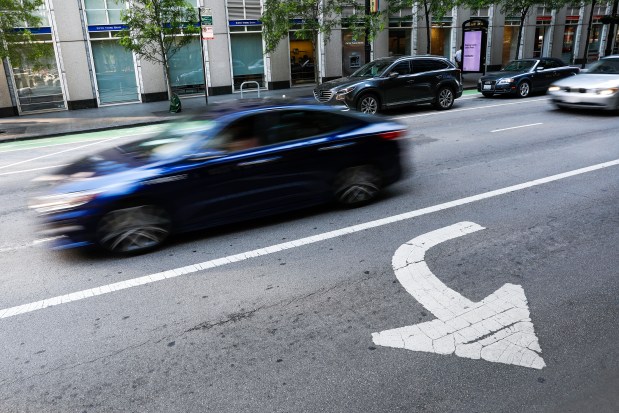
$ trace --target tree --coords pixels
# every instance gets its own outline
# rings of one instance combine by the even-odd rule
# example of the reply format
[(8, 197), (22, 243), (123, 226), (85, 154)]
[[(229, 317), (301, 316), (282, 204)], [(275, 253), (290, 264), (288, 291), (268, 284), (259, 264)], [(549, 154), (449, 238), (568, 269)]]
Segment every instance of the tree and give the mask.
[(0, 0), (0, 61), (8, 58), (14, 67), (20, 66), (24, 60), (35, 61), (49, 54), (49, 49), (40, 43), (35, 43), (35, 38), (31, 31), (24, 27), (25, 23), (29, 28), (38, 27), (41, 22), (41, 18), (36, 16), (36, 12), (43, 3), (43, 0)]
[(126, 48), (132, 51), (145, 60), (163, 65), (167, 87), (168, 98), (172, 100), (172, 94), (170, 76), (169, 60), (182, 48), (192, 41), (191, 36), (200, 32), (196, 24), (197, 20), (196, 10), (184, 0), (133, 0), (132, 7), (121, 12), (121, 20), (128, 27), (120, 32), (120, 44)]

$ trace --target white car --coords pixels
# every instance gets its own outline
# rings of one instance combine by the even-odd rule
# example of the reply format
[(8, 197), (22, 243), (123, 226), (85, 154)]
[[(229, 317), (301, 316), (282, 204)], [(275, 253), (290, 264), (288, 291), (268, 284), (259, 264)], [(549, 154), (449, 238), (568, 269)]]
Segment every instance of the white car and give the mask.
[(552, 84), (548, 90), (552, 103), (559, 108), (593, 109), (612, 110), (619, 110), (619, 55), (615, 55), (602, 58), (595, 63), (585, 72), (563, 79)]

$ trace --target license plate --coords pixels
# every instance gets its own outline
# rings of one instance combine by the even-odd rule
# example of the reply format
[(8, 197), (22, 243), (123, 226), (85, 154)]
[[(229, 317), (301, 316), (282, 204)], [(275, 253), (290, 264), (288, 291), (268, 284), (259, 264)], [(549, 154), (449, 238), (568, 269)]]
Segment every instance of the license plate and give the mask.
[(569, 103), (578, 103), (579, 101), (578, 97), (574, 96), (563, 96), (562, 98), (564, 102)]
[(492, 89), (492, 86), (490, 85), (483, 85), (483, 90), (488, 90)]

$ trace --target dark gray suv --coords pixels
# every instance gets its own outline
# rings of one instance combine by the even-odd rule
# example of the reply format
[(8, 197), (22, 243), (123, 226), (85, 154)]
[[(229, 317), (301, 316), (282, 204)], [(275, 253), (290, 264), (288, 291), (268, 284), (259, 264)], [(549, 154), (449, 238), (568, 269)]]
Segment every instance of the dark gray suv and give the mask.
[(451, 109), (455, 99), (462, 95), (461, 71), (445, 57), (424, 55), (381, 58), (366, 64), (349, 76), (323, 83), (314, 89), (314, 96), (319, 102), (329, 104), (344, 104), (350, 108), (366, 113), (374, 114), (381, 110), (403, 105), (432, 103), (439, 110)]

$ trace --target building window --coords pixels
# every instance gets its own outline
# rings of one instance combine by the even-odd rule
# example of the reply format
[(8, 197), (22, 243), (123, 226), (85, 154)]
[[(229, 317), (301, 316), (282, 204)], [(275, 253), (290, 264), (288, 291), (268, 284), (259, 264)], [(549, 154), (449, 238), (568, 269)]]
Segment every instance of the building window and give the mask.
[(139, 91), (137, 83), (134, 59), (133, 53), (121, 45), (116, 37), (119, 27), (109, 27), (113, 25), (121, 25), (120, 14), (126, 7), (125, 2), (113, 0), (84, 0), (85, 10), (88, 27), (96, 80), (99, 104), (103, 105), (139, 101)]
[(169, 59), (171, 88), (173, 92), (179, 95), (205, 93), (205, 85), (204, 72), (200, 39), (196, 36), (191, 42), (179, 50)]
[[(258, 82), (260, 87), (264, 87), (264, 58), (262, 44), (262, 37), (261, 33), (253, 33), (247, 32), (245, 33), (232, 33), (230, 36), (230, 42), (232, 62), (233, 81), (234, 89), (239, 91), (243, 82)], [(251, 84), (249, 87), (255, 88), (255, 84)]]
[(25, 113), (62, 109), (66, 109), (66, 104), (50, 27), (50, 17), (45, 5), (41, 5), (33, 14), (40, 18), (39, 27), (31, 28), (30, 22), (23, 21), (18, 29), (29, 28), (34, 35), (34, 41), (43, 45), (47, 52), (46, 57), (35, 60), (29, 60), (23, 54), (20, 66), (11, 66), (17, 101), (20, 112)]
[(431, 54), (435, 55), (439, 55), (447, 57), (450, 55), (451, 33), (452, 17), (446, 16), (439, 20), (432, 18), (431, 37)]

